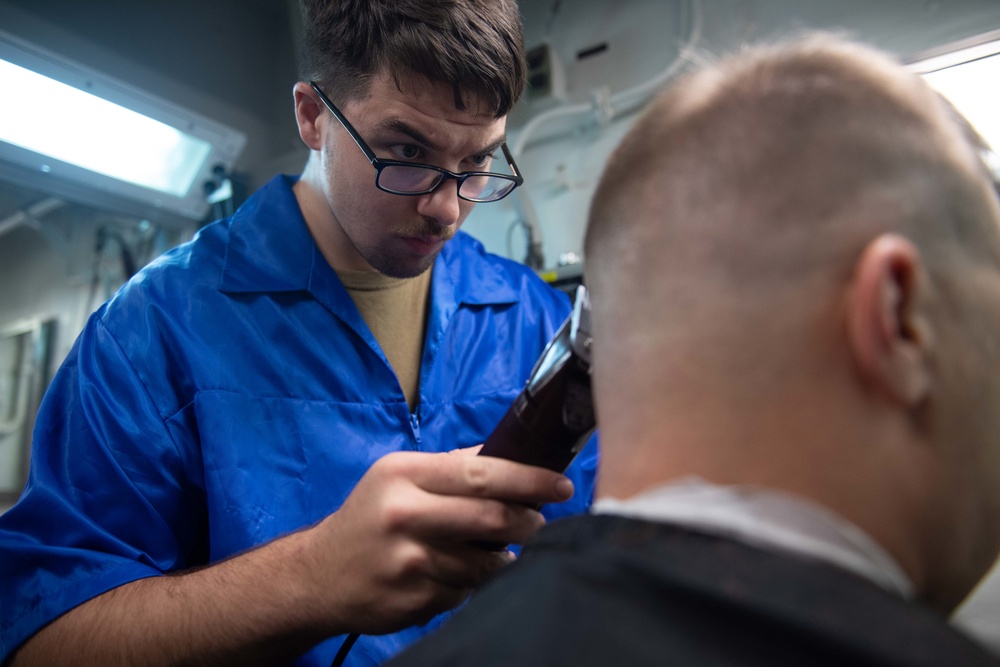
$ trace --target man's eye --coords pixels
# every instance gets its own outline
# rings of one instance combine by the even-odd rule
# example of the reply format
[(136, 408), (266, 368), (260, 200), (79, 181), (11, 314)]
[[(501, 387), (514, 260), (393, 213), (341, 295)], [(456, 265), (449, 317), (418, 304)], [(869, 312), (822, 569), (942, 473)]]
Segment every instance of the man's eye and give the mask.
[(422, 154), (420, 148), (412, 144), (400, 144), (393, 147), (392, 150), (398, 159), (407, 160), (418, 160)]
[(483, 154), (481, 155), (470, 157), (468, 161), (479, 169), (484, 169), (489, 166), (493, 158), (493, 154)]

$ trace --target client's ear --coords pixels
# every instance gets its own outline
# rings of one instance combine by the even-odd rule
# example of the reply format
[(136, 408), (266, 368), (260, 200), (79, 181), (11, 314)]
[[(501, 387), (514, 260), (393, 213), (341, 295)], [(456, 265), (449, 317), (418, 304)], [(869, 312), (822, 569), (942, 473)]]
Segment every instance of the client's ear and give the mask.
[(873, 240), (864, 250), (856, 265), (847, 305), (847, 322), (849, 343), (861, 373), (876, 388), (892, 400), (907, 407), (914, 407), (928, 394), (931, 384), (931, 375), (928, 362), (933, 342), (930, 321), (925, 311), (927, 279), (918, 249), (908, 239), (894, 234), (885, 234)]

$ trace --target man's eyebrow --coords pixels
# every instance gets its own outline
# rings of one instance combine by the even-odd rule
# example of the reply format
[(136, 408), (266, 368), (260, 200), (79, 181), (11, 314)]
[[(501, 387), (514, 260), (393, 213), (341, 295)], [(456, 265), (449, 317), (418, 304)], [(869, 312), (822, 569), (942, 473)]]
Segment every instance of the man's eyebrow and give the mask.
[[(375, 126), (374, 130), (376, 131), (400, 133), (409, 137), (417, 143), (433, 151), (438, 151), (442, 150), (440, 146), (428, 138), (423, 132), (403, 121), (399, 119), (392, 118), (384, 121)], [(504, 135), (477, 152), (493, 154), (506, 140), (506, 136)]]
[(393, 132), (405, 135), (409, 137), (415, 142), (423, 146), (432, 150), (438, 150), (441, 148), (429, 139), (424, 133), (401, 120), (392, 118), (383, 121), (376, 125), (374, 130), (384, 132)]
[(500, 146), (506, 142), (506, 136), (504, 135), (499, 138), (495, 141), (483, 149), (481, 153), (493, 154)]

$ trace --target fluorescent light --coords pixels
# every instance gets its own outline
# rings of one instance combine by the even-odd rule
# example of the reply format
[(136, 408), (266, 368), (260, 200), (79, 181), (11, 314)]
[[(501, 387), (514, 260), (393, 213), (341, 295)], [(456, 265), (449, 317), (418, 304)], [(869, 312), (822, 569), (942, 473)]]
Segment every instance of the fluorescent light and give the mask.
[(932, 56), (913, 63), (910, 68), (923, 75), (927, 82), (950, 101), (965, 117), (993, 150), (984, 157), (992, 169), (1000, 178), (1000, 158), (996, 152), (1000, 147), (1000, 88), (997, 84), (1000, 79), (1000, 40), (995, 33), (981, 38), (974, 38), (971, 44), (957, 47), (949, 51), (941, 50)]
[(180, 197), (187, 194), (211, 152), (211, 144), (158, 121), (78, 89), (0, 59), (0, 90), (4, 91), (4, 102), (0, 107), (0, 140), (104, 175)]
[(110, 212), (168, 224), (187, 224), (192, 220), (201, 221), (211, 212), (205, 189), (218, 183), (218, 173), (231, 173), (246, 144), (246, 135), (241, 131), (129, 83), (117, 79), (0, 29), (0, 180), (68, 201), (73, 201)]

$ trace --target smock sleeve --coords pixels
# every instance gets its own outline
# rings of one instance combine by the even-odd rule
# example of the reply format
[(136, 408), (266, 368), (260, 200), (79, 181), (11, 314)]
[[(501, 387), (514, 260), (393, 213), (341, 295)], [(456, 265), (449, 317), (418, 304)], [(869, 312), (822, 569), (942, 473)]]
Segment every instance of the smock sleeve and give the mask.
[(42, 627), (75, 606), (127, 582), (190, 566), (203, 549), (204, 515), (194, 464), (179, 452), (150, 393), (117, 341), (97, 314), (91, 318), (48, 390), (36, 419), (28, 483), (18, 503), (0, 518), (0, 569), (4, 579), (0, 591), (0, 662)]

